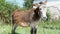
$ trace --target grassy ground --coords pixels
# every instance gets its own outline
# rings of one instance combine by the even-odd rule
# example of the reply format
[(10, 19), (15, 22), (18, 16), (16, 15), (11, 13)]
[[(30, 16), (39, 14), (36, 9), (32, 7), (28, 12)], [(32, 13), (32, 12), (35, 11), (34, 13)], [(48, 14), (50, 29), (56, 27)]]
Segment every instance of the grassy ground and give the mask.
[[(59, 24), (60, 21), (57, 21), (51, 22), (48, 21), (44, 23), (44, 27), (43, 27), (42, 23), (39, 23), (37, 29), (37, 34), (45, 34), (43, 33), (48, 34), (60, 34), (60, 22)], [(11, 28), (13, 28), (9, 25), (4, 24), (0, 24), (0, 34), (11, 34)], [(30, 34), (30, 27), (26, 27), (26, 28), (18, 26), (16, 30), (16, 34)], [(44, 29), (44, 33), (43, 30), (43, 28)]]

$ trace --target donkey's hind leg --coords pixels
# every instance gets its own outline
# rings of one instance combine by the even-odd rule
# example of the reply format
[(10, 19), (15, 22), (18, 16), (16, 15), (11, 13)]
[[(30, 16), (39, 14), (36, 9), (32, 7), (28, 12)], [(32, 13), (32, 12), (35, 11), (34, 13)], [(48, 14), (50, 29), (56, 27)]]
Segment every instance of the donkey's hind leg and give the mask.
[(18, 25), (13, 25), (12, 28), (11, 34), (15, 34), (15, 30), (17, 26)]

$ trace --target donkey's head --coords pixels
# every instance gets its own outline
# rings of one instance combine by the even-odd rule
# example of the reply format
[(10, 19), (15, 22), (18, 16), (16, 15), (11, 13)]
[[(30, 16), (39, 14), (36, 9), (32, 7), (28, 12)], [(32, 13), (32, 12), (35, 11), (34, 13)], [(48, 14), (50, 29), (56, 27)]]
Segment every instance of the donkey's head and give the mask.
[(34, 9), (39, 8), (40, 15), (42, 20), (46, 20), (47, 18), (46, 14), (47, 10), (46, 6), (47, 2), (47, 0), (45, 2), (41, 2), (34, 4), (33, 8), (36, 8)]

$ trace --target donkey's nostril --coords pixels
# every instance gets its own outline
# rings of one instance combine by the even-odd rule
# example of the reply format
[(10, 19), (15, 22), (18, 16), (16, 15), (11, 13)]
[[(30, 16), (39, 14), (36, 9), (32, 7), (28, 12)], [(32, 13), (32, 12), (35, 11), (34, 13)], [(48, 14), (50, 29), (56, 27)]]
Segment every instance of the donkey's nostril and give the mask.
[(48, 17), (43, 17), (45, 19)]
[(48, 18), (46, 17), (42, 17), (42, 20), (46, 20)]

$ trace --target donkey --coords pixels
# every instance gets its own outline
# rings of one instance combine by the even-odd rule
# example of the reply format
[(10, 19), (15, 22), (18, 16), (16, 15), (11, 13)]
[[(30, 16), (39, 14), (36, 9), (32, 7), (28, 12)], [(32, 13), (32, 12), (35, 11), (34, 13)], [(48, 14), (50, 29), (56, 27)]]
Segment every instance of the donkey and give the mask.
[(41, 2), (39, 3), (33, 4), (33, 8), (25, 11), (21, 10), (15, 10), (12, 14), (12, 22), (13, 26), (12, 24), (12, 30), (11, 34), (15, 34), (15, 30), (18, 25), (24, 27), (31, 27), (30, 34), (36, 34), (37, 30), (36, 26), (38, 21), (40, 20), (40, 18), (44, 20), (47, 18), (46, 13), (46, 0), (45, 2)]

